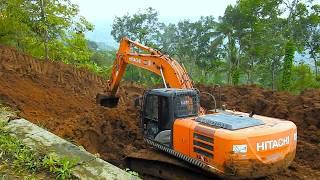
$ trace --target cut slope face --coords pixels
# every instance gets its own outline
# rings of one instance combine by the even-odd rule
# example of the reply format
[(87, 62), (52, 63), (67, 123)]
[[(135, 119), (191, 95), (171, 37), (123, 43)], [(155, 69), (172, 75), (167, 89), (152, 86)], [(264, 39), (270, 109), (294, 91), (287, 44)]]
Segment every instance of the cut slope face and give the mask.
[[(118, 107), (113, 109), (105, 108), (95, 104), (95, 94), (104, 90), (105, 80), (83, 69), (78, 69), (72, 66), (57, 62), (37, 60), (27, 55), (22, 54), (11, 48), (0, 46), (0, 99), (6, 103), (17, 108), (20, 112), (20, 116), (30, 120), (56, 134), (83, 147), (92, 153), (99, 153), (102, 158), (123, 168), (123, 158), (132, 152), (146, 148), (139, 127), (138, 113), (133, 104), (133, 98), (143, 93), (144, 87), (131, 83), (122, 83), (119, 93), (121, 98)], [(242, 86), (238, 87), (221, 87), (221, 100), (227, 104), (227, 108), (248, 112), (253, 111), (258, 114), (292, 120), (297, 124), (299, 137), (296, 160), (288, 171), (269, 177), (271, 179), (303, 177), (320, 177), (320, 144), (319, 118), (320, 114), (320, 90), (309, 90), (296, 97), (286, 93), (269, 91), (253, 86)], [(218, 97), (214, 87), (199, 85), (199, 90), (214, 93)], [(207, 108), (214, 107), (209, 97), (203, 97), (202, 105)]]
[(78, 69), (60, 62), (42, 61), (36, 60), (29, 56), (19, 53), (12, 49), (0, 46), (0, 99), (10, 105), (15, 107), (21, 112), (20, 116), (30, 120), (56, 134), (83, 147), (92, 153), (98, 153), (106, 160), (116, 165), (121, 165), (126, 154), (144, 146), (141, 134), (138, 128), (137, 113), (135, 109), (130, 105), (132, 97), (144, 91), (139, 86), (128, 84), (123, 86), (120, 90), (121, 98), (118, 108), (112, 109), (104, 108), (95, 104), (95, 96), (97, 92), (102, 92), (105, 85), (105, 80), (83, 69)]

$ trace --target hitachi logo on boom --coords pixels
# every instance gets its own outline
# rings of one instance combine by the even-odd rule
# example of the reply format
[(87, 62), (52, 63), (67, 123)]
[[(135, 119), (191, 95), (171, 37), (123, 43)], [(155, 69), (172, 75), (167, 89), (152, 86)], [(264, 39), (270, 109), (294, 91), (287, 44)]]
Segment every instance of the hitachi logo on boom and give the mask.
[(290, 141), (290, 139), (288, 135), (287, 137), (276, 139), (278, 140), (272, 140), (261, 142), (259, 143), (258, 141), (257, 146), (257, 151), (271, 150), (272, 149), (284, 146), (284, 145), (288, 145)]

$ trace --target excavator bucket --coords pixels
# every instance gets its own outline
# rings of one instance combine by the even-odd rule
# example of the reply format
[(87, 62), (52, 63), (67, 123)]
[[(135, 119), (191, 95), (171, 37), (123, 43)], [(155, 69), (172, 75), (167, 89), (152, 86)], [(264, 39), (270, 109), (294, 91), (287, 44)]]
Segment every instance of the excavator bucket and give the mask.
[(97, 94), (96, 99), (96, 103), (101, 105), (102, 106), (111, 108), (115, 108), (117, 106), (119, 99), (119, 97), (107, 95), (108, 94)]

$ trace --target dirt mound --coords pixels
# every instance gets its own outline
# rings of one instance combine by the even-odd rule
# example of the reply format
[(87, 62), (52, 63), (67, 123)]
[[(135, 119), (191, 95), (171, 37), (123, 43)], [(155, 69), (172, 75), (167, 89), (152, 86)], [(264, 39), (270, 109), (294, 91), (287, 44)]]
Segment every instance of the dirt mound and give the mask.
[(93, 153), (99, 153), (102, 158), (117, 165), (122, 165), (122, 159), (130, 152), (144, 147), (142, 137), (138, 125), (138, 119), (136, 110), (132, 107), (130, 99), (143, 91), (141, 87), (134, 84), (125, 83), (119, 90), (121, 97), (118, 108), (114, 109), (103, 108), (95, 104), (95, 96), (97, 92), (102, 92), (105, 85), (105, 80), (83, 69), (78, 69), (64, 63), (37, 60), (29, 56), (17, 52), (13, 49), (2, 47), (0, 45), (0, 99), (6, 103), (17, 108), (21, 112), (20, 116), (30, 120), (56, 134), (83, 147)]
[[(11, 48), (0, 46), (0, 100), (16, 108), (21, 112), (20, 116), (30, 120), (56, 134), (83, 147), (92, 153), (99, 153), (102, 158), (123, 168), (123, 158), (131, 152), (146, 148), (142, 136), (136, 110), (133, 106), (133, 97), (143, 93), (144, 87), (131, 83), (122, 83), (119, 93), (121, 97), (118, 107), (114, 109), (104, 108), (95, 104), (95, 95), (106, 87), (105, 80), (83, 69), (78, 69), (72, 66), (57, 62), (37, 60), (27, 55), (22, 54)], [(287, 93), (270, 91), (254, 86), (227, 87), (221, 88), (221, 100), (228, 108), (248, 112), (253, 111), (258, 114), (293, 120), (298, 125), (299, 135), (298, 147), (296, 160), (287, 172), (268, 177), (270, 179), (315, 177), (311, 174), (319, 175), (320, 166), (319, 162), (320, 152), (319, 128), (320, 106), (320, 90), (306, 90), (298, 96), (293, 96)], [(199, 90), (214, 93), (218, 101), (217, 88), (206, 86), (198, 85)], [(206, 107), (214, 107), (209, 97), (204, 97), (202, 104)]]

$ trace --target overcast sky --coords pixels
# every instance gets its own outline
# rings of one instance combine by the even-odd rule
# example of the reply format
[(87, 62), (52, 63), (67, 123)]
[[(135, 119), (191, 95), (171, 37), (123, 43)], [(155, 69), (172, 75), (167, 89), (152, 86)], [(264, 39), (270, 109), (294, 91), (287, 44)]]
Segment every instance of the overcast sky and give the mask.
[(97, 21), (106, 20), (112, 21), (115, 16), (122, 16), (128, 12), (132, 14), (136, 12), (140, 9), (144, 9), (148, 7), (152, 7), (158, 11), (161, 19), (163, 18), (170, 21), (170, 17), (176, 19), (180, 17), (193, 19), (197, 17), (210, 15), (214, 15), (216, 17), (223, 15), (224, 11), (228, 4), (235, 4), (236, 0), (70, 0), (74, 3), (80, 5), (80, 14), (84, 16), (91, 21)]
[(224, 11), (228, 4), (235, 4), (237, 0), (71, 0), (71, 2), (79, 5), (80, 11), (80, 15), (84, 16), (88, 20), (95, 25), (95, 29), (93, 32), (89, 32), (85, 35), (90, 39), (99, 42), (103, 42), (110, 46), (117, 47), (117, 42), (115, 42), (110, 34), (111, 30), (112, 22), (115, 16), (122, 16), (127, 13), (131, 14), (135, 13), (139, 10), (142, 10), (151, 7), (157, 10), (159, 14), (159, 18), (161, 22), (168, 23), (176, 23), (180, 20), (187, 19), (193, 20), (197, 20), (201, 16), (205, 16), (212, 15), (217, 18), (223, 15)]

